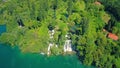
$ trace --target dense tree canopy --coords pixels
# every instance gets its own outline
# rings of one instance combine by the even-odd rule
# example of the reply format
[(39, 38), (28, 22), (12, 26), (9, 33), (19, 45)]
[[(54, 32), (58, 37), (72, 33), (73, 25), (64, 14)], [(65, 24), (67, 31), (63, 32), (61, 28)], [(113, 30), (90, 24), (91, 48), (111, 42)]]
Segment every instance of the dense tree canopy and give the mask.
[[(97, 67), (104, 68), (118, 68), (120, 67), (119, 62), (120, 64), (120, 6), (120, 1), (118, 0), (97, 0), (99, 1), (93, 0), (0, 0), (0, 25), (5, 24), (6, 24), (7, 30), (7, 31), (0, 36), (0, 42), (9, 44), (12, 46), (18, 45), (22, 52), (30, 52), (35, 53), (44, 52), (46, 53), (48, 45), (49, 42), (53, 42), (59, 45), (58, 48), (53, 47), (50, 51), (54, 54), (62, 54), (63, 52), (63, 46), (65, 42), (66, 38), (65, 37), (66, 34), (70, 34), (70, 38), (72, 41), (72, 46), (81, 61), (86, 65), (93, 65)], [(119, 39), (118, 40), (114, 40), (110, 38), (106, 37), (109, 32), (117, 35)], [(52, 41), (49, 37), (49, 33), (47, 33), (51, 30), (55, 30), (54, 40), (53, 38)]]

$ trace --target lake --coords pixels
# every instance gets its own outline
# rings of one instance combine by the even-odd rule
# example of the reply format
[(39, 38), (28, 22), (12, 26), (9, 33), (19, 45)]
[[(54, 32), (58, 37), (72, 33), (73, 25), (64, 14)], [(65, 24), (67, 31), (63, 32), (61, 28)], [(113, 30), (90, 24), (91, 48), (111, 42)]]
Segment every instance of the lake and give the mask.
[[(64, 55), (52, 56), (48, 56), (50, 57), (43, 55), (39, 54), (25, 53), (26, 54), (21, 53), (18, 47), (17, 46), (13, 48), (11, 47), (9, 46), (11, 45), (1, 44), (0, 45), (0, 68), (94, 68), (89, 66), (84, 66), (78, 59), (76, 55), (68, 55), (62, 56)], [(6, 28), (2, 26), (2, 28), (0, 25), (0, 33), (5, 32), (6, 30)]]

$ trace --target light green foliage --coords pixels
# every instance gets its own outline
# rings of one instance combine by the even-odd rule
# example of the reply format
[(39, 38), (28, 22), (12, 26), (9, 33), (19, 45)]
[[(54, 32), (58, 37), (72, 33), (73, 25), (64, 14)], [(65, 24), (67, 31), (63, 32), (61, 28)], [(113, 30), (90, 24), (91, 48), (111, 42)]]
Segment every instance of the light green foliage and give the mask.
[(54, 55), (60, 55), (58, 54), (62, 53), (62, 49), (59, 47), (60, 48), (54, 47), (51, 48), (51, 53)]
[(102, 20), (106, 23), (108, 23), (109, 19), (110, 21), (110, 16), (106, 13), (105, 12), (101, 12), (101, 16)]
[(73, 22), (80, 23), (81, 17), (79, 14), (80, 13), (74, 13), (70, 15), (68, 19), (69, 21)]
[(64, 36), (66, 33), (67, 35), (68, 28), (67, 23), (60, 22), (59, 21), (58, 26), (62, 32)]
[(85, 7), (85, 5), (84, 1), (80, 0), (79, 0), (75, 3), (74, 3), (73, 7), (73, 11), (79, 12), (80, 11), (84, 11)]

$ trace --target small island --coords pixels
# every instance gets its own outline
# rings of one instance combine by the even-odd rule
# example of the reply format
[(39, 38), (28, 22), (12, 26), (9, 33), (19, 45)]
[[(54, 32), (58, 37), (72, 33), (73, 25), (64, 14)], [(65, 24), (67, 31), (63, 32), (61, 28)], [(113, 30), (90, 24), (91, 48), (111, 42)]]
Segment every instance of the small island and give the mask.
[(75, 53), (79, 58), (81, 62), (85, 65), (92, 65), (101, 68), (118, 68), (120, 67), (119, 62), (120, 64), (120, 6), (120, 1), (118, 0), (113, 1), (101, 0), (49, 0), (1, 0), (0, 3), (0, 25), (5, 25), (6, 27), (6, 32), (0, 34), (0, 43), (6, 44), (10, 44), (12, 48), (13, 47), (18, 46), (22, 53), (36, 53), (45, 55), (56, 55), (71, 54)]

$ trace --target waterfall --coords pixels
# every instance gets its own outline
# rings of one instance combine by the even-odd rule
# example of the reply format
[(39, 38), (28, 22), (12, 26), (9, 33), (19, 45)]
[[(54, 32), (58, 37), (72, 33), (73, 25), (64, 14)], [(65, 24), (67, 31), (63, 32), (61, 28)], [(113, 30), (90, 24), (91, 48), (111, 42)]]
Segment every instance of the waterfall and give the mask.
[[(48, 32), (51, 40), (54, 38), (53, 35), (54, 37), (55, 31), (53, 30), (49, 30), (49, 32)], [(48, 54), (49, 56), (50, 52), (51, 47), (55, 44), (53, 42), (49, 42), (48, 49), (47, 55)]]
[(64, 52), (68, 52), (67, 51), (71, 52), (72, 50), (72, 43), (71, 45), (72, 42), (73, 41), (67, 38), (71, 38), (67, 35), (64, 36), (68, 39), (66, 40), (65, 41), (64, 48)]

